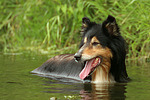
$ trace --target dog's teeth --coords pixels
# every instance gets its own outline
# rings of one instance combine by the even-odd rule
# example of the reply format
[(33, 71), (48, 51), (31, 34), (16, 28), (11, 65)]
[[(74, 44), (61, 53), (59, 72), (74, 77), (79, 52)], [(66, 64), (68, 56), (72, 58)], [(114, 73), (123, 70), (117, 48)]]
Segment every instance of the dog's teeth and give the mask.
[(97, 57), (94, 63), (98, 63), (97, 62), (99, 59)]
[(96, 58), (96, 61), (100, 60), (98, 59), (100, 58)]

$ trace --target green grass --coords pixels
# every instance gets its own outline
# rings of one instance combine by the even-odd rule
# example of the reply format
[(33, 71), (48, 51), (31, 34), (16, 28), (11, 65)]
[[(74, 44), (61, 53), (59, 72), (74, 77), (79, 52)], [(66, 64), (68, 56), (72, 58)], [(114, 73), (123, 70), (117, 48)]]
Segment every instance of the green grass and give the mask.
[(42, 53), (55, 54), (55, 53), (59, 54), (66, 53), (74, 53), (77, 51), (80, 40), (80, 36), (81, 20), (83, 16), (89, 17), (93, 21), (100, 23), (105, 20), (108, 15), (112, 15), (116, 17), (118, 23), (121, 29), (121, 33), (127, 42), (129, 47), (129, 52), (127, 56), (129, 60), (136, 59), (144, 59), (150, 57), (150, 23), (149, 21), (150, 17), (149, 13), (150, 9), (150, 1), (148, 0), (90, 0), (1, 0), (0, 3), (0, 50), (3, 52), (19, 52), (28, 50), (30, 51), (34, 51)]

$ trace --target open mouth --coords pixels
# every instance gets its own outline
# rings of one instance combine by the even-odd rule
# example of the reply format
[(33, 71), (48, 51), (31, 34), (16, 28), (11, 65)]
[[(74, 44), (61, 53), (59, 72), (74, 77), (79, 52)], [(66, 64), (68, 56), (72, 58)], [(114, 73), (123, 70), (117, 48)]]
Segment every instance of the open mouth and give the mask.
[(87, 61), (86, 62), (84, 67), (82, 71), (80, 72), (79, 77), (83, 80), (88, 76), (92, 74), (95, 70), (97, 66), (101, 63), (101, 58), (100, 57), (96, 57), (96, 58), (91, 59)]

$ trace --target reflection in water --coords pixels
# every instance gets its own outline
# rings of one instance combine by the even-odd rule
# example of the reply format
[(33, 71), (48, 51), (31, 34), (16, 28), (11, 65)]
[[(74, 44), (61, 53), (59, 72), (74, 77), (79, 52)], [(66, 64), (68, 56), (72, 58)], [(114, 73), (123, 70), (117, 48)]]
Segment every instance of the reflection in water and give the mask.
[(125, 93), (124, 95), (125, 91), (126, 87), (125, 89), (126, 84), (121, 84), (117, 83), (119, 84), (115, 83), (117, 84), (84, 84), (84, 89), (80, 91), (80, 94), (82, 98), (81, 100), (99, 100), (101, 99), (106, 100), (115, 99), (124, 100), (126, 96), (125, 97)]
[(81, 98), (81, 100), (109, 100), (113, 99), (117, 100), (115, 99), (123, 100), (127, 97), (125, 96), (126, 90), (126, 86), (127, 84), (123, 83), (107, 84), (106, 83), (104, 84), (100, 83), (98, 84), (84, 83), (86, 84), (76, 83), (67, 83), (55, 81), (46, 81), (43, 85), (47, 86), (45, 87), (43, 92), (50, 93), (58, 93), (69, 94), (67, 93), (75, 94), (79, 94), (79, 95)]

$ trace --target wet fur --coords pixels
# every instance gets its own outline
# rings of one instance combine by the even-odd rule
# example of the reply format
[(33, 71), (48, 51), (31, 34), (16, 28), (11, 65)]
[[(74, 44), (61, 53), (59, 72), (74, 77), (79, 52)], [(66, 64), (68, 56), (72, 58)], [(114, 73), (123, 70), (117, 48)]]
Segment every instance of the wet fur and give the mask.
[(91, 76), (89, 76), (84, 80), (89, 80), (95, 82), (128, 82), (129, 80), (126, 70), (125, 59), (126, 54), (125, 41), (121, 35), (120, 36), (119, 28), (114, 17), (110, 16), (108, 16), (108, 18), (101, 24), (96, 24), (95, 22), (91, 22), (88, 18), (84, 17), (82, 20), (82, 30), (81, 28), (82, 39), (79, 47), (79, 51), (75, 54), (79, 54), (82, 55), (81, 60), (82, 61), (76, 62), (75, 62), (73, 54), (69, 54), (59, 55), (54, 57), (50, 59), (41, 66), (32, 71), (32, 73), (36, 73), (41, 75), (45, 77), (66, 78), (82, 81), (84, 81), (79, 78), (79, 75), (81, 71), (84, 67), (84, 61), (91, 59), (94, 57), (101, 56), (102, 58), (102, 62), (96, 69)]

